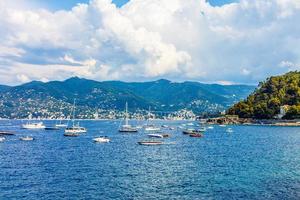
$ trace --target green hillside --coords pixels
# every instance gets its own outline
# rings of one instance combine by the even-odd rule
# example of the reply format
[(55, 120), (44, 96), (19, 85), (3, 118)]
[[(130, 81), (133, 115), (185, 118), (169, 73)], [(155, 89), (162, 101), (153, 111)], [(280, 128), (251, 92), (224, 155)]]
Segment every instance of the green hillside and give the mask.
[(265, 81), (260, 83), (258, 87), (255, 92), (248, 96), (246, 100), (241, 101), (233, 106), (228, 110), (228, 114), (232, 114), (237, 115), (242, 118), (270, 119), (274, 118), (280, 111), (280, 107), (283, 106), (287, 107), (285, 116), (282, 118), (289, 119), (300, 118), (300, 72), (294, 71), (295, 72), (290, 72), (280, 76), (273, 76), (269, 78)]

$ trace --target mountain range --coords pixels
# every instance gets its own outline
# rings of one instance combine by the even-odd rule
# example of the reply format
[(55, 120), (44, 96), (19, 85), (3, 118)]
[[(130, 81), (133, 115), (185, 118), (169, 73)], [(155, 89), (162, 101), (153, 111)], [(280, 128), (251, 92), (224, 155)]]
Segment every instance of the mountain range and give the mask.
[(173, 82), (163, 79), (155, 81), (145, 82), (135, 82), (107, 81), (101, 82), (75, 77), (62, 81), (56, 81), (46, 82), (34, 81), (17, 86), (10, 86), (0, 85), (0, 117), (5, 118), (24, 118), (31, 114), (37, 117), (48, 117), (52, 113), (56, 114), (60, 112), (66, 115), (70, 112), (74, 99), (76, 99), (76, 106), (77, 114), (84, 114), (85, 117), (90, 116), (98, 110), (115, 110), (119, 111), (124, 110), (125, 102), (128, 102), (130, 111), (147, 110), (150, 106), (153, 111), (171, 112), (183, 109), (191, 110), (198, 114), (206, 112), (213, 113), (225, 110), (240, 100), (248, 96), (255, 88), (255, 86), (243, 85), (229, 85), (207, 84), (196, 82)]

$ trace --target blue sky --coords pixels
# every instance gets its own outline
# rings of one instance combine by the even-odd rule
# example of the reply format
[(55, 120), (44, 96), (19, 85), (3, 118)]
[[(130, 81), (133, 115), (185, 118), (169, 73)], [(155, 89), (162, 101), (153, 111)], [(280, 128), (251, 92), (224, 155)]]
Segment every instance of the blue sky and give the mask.
[[(78, 3), (87, 3), (90, 1), (88, 0), (48, 0), (49, 1), (41, 0), (32, 0), (30, 1), (38, 3), (41, 6), (45, 6), (53, 10), (65, 9), (69, 9), (71, 8)], [(225, 4), (230, 3), (237, 1), (238, 0), (208, 0), (209, 3), (214, 6), (220, 6)], [(120, 7), (128, 2), (130, 0), (113, 0), (114, 3), (119, 7)]]
[[(128, 6), (120, 8), (127, 0), (113, 0), (118, 7), (112, 6), (110, 0), (96, 0), (90, 5), (87, 0), (0, 0), (0, 84), (14, 85), (34, 80), (46, 81), (55, 80), (62, 80), (74, 76), (97, 80), (149, 81), (164, 78), (174, 81), (184, 81), (189, 80), (210, 83), (233, 84), (256, 84), (269, 76), (282, 74), (292, 70), (300, 70), (300, 25), (300, 1), (290, 0), (281, 1), (267, 0), (245, 0), (230, 4), (233, 0), (209, 0), (209, 4), (204, 0), (134, 0)], [(81, 5), (77, 3), (86, 3)]]

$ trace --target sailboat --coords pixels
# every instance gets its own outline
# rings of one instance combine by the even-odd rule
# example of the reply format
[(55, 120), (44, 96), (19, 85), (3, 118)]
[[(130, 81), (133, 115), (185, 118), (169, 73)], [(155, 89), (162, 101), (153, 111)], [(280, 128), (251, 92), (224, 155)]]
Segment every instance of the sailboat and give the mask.
[[(62, 123), (62, 121), (63, 113), (62, 116), (60, 118), (59, 123), (58, 123), (54, 126), (58, 128), (63, 128), (67, 127), (67, 124)], [(62, 111), (62, 108), (60, 108), (60, 111)]]
[(126, 101), (125, 110), (125, 124), (124, 124), (119, 128), (119, 132), (138, 132), (137, 128), (136, 128), (132, 126), (128, 123), (128, 104)]
[(75, 124), (75, 101), (74, 99), (73, 109), (72, 124), (72, 126), (71, 127), (67, 127), (65, 130), (65, 132), (64, 136), (68, 136), (72, 137), (77, 136), (81, 133), (85, 133), (87, 132), (86, 128), (79, 126), (79, 123)]
[(151, 116), (150, 108), (149, 106), (148, 117), (147, 123), (144, 127), (144, 130), (147, 131), (159, 131), (160, 129), (161, 128), (154, 126), (156, 125), (150, 124), (149, 123)]

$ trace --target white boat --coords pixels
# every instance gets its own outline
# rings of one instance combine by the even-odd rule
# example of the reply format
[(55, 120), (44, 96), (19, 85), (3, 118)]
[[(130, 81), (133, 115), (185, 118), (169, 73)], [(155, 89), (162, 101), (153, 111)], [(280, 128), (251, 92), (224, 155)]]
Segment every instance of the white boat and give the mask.
[(160, 129), (160, 128), (153, 125), (148, 125), (146, 126), (145, 127), (145, 131), (159, 131)]
[(20, 137), (20, 140), (25, 141), (32, 141), (35, 139), (33, 137), (27, 136), (23, 136), (25, 137)]
[(148, 137), (153, 138), (164, 138), (164, 136), (160, 134), (148, 134)]
[(4, 137), (0, 137), (0, 142), (4, 142), (6, 138)]
[(206, 128), (210, 129), (214, 129), (214, 127), (213, 126), (209, 126)]
[(56, 124), (55, 127), (62, 128), (68, 127), (67, 126), (67, 124)]
[[(74, 136), (80, 133), (86, 133), (87, 131), (87, 129), (83, 127), (80, 126), (79, 123), (75, 124), (75, 100), (74, 98), (73, 109), (72, 124), (72, 126), (71, 127), (67, 127), (65, 130), (65, 131), (66, 134), (63, 135), (67, 136)], [(72, 135), (73, 134), (75, 135)]]
[(133, 133), (138, 132), (137, 128), (132, 126), (128, 123), (128, 104), (126, 101), (125, 108), (125, 124), (124, 124), (119, 128), (119, 132), (126, 132), (131, 133), (129, 132)]
[(226, 125), (225, 124), (221, 124), (218, 126), (222, 127), (226, 127)]
[(25, 129), (44, 129), (45, 127), (46, 126), (42, 123), (44, 122), (32, 123), (28, 123), (30, 122), (27, 123), (22, 125), (22, 128)]
[(161, 145), (164, 143), (160, 141), (141, 141), (137, 143), (140, 145), (144, 145), (148, 146)]
[(228, 133), (233, 133), (233, 130), (230, 128), (229, 128), (225, 131)]
[(97, 143), (106, 143), (110, 142), (110, 139), (105, 136), (101, 136), (101, 137), (94, 138), (93, 141)]
[(65, 133), (86, 133), (87, 131), (87, 129), (83, 127), (81, 127), (78, 125), (74, 125), (74, 126), (66, 128), (65, 131)]
[(197, 129), (198, 130), (201, 132), (205, 132), (206, 130), (206, 128), (205, 127), (202, 127)]

